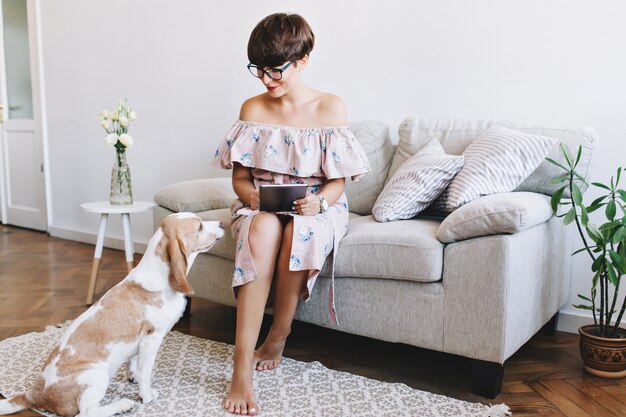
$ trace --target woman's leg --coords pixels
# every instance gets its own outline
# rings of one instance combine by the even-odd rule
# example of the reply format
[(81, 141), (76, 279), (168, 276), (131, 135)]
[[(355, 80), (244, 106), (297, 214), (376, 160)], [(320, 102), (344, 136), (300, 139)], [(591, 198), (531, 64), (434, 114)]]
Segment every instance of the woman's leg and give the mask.
[(266, 339), (255, 354), (256, 370), (270, 370), (276, 368), (280, 362), (287, 337), (291, 330), (291, 326), (300, 297), (305, 286), (309, 274), (309, 270), (297, 271), (289, 271), (289, 265), (292, 245), (293, 227), (293, 219), (284, 228), (282, 240), (276, 266), (274, 313), (273, 323)]
[(254, 353), (273, 276), (277, 255), (280, 247), (282, 236), (282, 224), (275, 214), (268, 213), (260, 213), (253, 218), (250, 228), (248, 240), (257, 275), (257, 279), (239, 287), (237, 297), (237, 315), (233, 373), (231, 389), (224, 405), (230, 413), (254, 415), (258, 413), (259, 409), (253, 389), (252, 382), (252, 377), (254, 369)]

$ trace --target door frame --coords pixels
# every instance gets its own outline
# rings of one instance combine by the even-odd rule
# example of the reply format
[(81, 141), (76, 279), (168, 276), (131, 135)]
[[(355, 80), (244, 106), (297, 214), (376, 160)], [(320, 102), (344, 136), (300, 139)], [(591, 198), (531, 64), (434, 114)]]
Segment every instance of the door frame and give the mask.
[[(52, 207), (51, 200), (49, 154), (46, 113), (44, 104), (45, 98), (41, 28), (41, 0), (26, 0), (30, 66), (33, 114), (35, 129), (38, 134), (42, 153), (44, 205), (43, 209), (45, 213), (45, 231), (49, 232), (52, 222)], [(7, 221), (7, 197), (6, 180), (7, 176), (5, 162), (5, 151), (4, 146), (0, 146), (0, 221), (5, 225)], [(4, 112), (6, 120), (8, 113), (8, 97), (6, 77), (5, 59), (1, 59), (0, 64), (0, 89), (1, 95), (0, 100), (5, 106)], [(4, 33), (2, 15), (2, 8), (0, 8), (0, 56), (5, 57), (4, 44)], [(0, 135), (4, 135), (4, 130), (0, 125)], [(0, 143), (4, 145), (4, 138), (0, 138)]]

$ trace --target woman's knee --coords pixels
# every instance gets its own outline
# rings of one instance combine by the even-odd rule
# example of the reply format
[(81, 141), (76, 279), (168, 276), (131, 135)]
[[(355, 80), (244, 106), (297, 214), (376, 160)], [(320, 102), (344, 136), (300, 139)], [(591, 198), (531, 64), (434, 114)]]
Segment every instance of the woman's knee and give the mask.
[(253, 219), (250, 227), (249, 236), (249, 243), (251, 247), (268, 248), (279, 245), (282, 237), (282, 225), (277, 216), (271, 213), (259, 213)]

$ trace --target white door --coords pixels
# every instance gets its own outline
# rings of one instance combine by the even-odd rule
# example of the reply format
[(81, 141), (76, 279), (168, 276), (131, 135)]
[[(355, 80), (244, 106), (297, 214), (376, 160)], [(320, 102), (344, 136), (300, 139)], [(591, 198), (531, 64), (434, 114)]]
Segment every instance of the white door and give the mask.
[(0, 41), (0, 103), (3, 107), (2, 125), (0, 123), (0, 201), (2, 208), (2, 223), (34, 229), (47, 230), (47, 223), (41, 114), (37, 47), (35, 25), (36, 2), (32, 0), (1, 0)]

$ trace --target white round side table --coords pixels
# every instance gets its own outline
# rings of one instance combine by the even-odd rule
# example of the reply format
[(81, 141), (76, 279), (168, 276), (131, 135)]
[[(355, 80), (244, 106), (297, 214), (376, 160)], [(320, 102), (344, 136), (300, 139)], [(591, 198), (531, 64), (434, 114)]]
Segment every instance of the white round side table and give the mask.
[(130, 214), (149, 211), (157, 205), (153, 202), (137, 201), (129, 205), (113, 205), (106, 201), (100, 201), (81, 204), (81, 208), (87, 212), (101, 214), (100, 222), (90, 280), (86, 302), (89, 305), (93, 304), (93, 300), (100, 262), (102, 255), (103, 245), (109, 214), (121, 214), (124, 237), (124, 243), (127, 268), (129, 272), (134, 267), (133, 260), (134, 249), (133, 244), (130, 221)]

